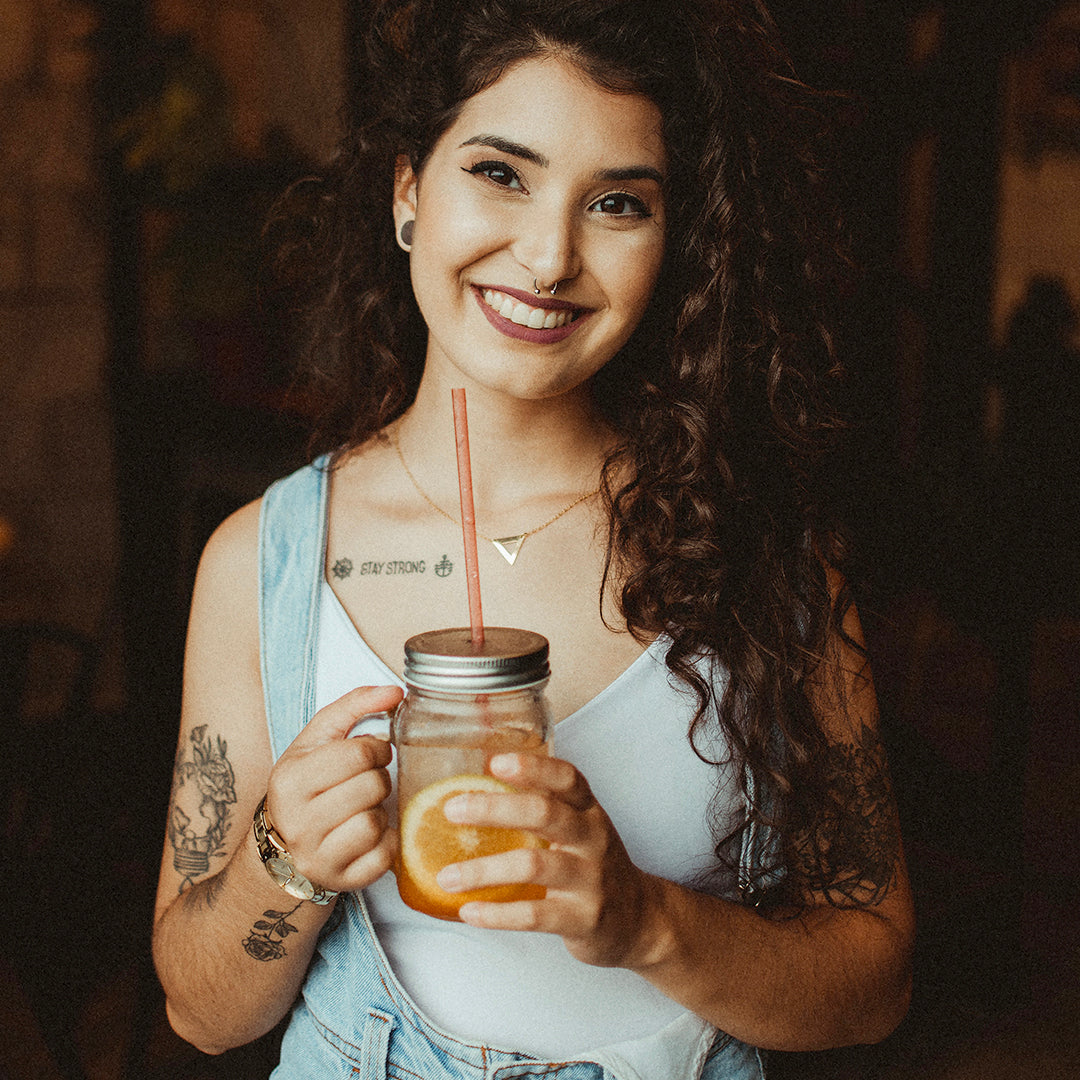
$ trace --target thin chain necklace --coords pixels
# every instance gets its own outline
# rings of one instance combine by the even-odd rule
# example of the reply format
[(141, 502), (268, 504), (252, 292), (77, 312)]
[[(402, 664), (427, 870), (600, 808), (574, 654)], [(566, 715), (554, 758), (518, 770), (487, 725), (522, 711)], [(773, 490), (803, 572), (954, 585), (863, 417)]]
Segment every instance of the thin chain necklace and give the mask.
[[(489, 537), (477, 530), (477, 535), (494, 546), (503, 558), (511, 565), (515, 563), (525, 539), (545, 529), (580, 504), (598, 494), (601, 489), (598, 487), (580, 496), (541, 525), (517, 535), (495, 538)], [(460, 521), (433, 501), (420, 485), (406, 463), (398, 441), (396, 428), (389, 435), (403, 469), (417, 492), (431, 508), (441, 515), (460, 527)]]

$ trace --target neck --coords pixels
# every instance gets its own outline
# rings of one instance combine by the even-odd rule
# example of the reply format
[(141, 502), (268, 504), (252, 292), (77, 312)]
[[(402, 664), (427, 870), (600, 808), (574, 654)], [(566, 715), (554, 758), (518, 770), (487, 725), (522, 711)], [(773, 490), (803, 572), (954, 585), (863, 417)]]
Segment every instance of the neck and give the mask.
[[(595, 489), (601, 465), (614, 437), (586, 390), (539, 401), (512, 399), (471, 386), (466, 388), (472, 478), (478, 516), (497, 518), (504, 513), (512, 514), (533, 500), (568, 497)], [(450, 387), (422, 385), (415, 402), (398, 422), (396, 436), (409, 467), (432, 499), (449, 508), (456, 508), (457, 482), (454, 425)]]

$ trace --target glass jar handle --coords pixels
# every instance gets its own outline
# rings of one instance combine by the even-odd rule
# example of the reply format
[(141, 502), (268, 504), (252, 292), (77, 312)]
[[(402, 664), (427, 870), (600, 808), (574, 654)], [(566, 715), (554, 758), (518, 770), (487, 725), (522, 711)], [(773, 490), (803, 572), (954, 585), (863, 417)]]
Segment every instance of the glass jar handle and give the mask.
[(348, 738), (364, 735), (370, 735), (388, 741), (393, 741), (393, 724), (397, 709), (392, 710), (370, 713), (360, 717), (349, 732)]

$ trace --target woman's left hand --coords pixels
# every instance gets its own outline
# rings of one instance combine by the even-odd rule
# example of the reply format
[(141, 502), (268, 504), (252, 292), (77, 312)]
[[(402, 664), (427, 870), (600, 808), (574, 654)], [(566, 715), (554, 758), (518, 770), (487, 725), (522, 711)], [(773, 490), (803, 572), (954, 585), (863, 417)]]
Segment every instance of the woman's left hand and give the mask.
[(650, 923), (651, 878), (632, 863), (612, 823), (594, 797), (585, 778), (567, 761), (530, 754), (503, 754), (490, 759), (491, 774), (519, 789), (513, 793), (468, 792), (448, 801), (444, 810), (452, 822), (526, 829), (547, 841), (549, 847), (522, 849), (450, 865), (438, 875), (441, 887), (454, 892), (507, 883), (532, 883), (546, 887), (545, 899), (499, 903), (471, 902), (462, 906), (459, 917), (470, 925), (490, 928), (538, 931), (559, 934), (572, 955), (583, 962), (600, 966), (631, 966), (641, 961)]

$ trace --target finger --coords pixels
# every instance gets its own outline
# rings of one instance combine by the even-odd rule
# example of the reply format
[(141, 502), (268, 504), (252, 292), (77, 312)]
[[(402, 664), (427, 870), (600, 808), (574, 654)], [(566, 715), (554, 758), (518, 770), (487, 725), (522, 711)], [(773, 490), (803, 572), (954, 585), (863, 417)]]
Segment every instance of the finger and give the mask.
[(537, 832), (554, 843), (578, 843), (584, 839), (596, 822), (586, 822), (580, 815), (588, 813), (595, 817), (602, 812), (584, 776), (568, 761), (539, 755), (526, 753), (496, 755), (489, 761), (489, 769), (493, 775), (510, 783), (521, 792), (532, 792), (543, 800), (523, 803), (531, 812), (519, 825)]
[(499, 754), (490, 758), (489, 767), (492, 775), (520, 789), (546, 789), (568, 804), (580, 810), (588, 809), (595, 804), (595, 799), (585, 778), (572, 764), (561, 759), (535, 754)]
[(462, 922), (479, 928), (546, 933), (560, 936), (571, 954), (584, 962), (601, 966), (617, 966), (621, 958), (627, 954), (625, 948), (619, 947), (597, 951), (580, 945), (590, 939), (594, 925), (588, 912), (569, 899), (549, 892), (545, 899), (510, 902), (471, 901), (461, 906), (458, 913)]
[(345, 739), (360, 718), (368, 714), (387, 711), (396, 707), (403, 697), (402, 688), (394, 686), (364, 686), (355, 688), (317, 712), (292, 743), (290, 749), (299, 752), (308, 751), (320, 745)]
[(487, 826), (527, 830), (552, 843), (566, 845), (580, 844), (589, 839), (593, 824), (577, 809), (541, 791), (524, 791), (509, 793), (465, 792), (446, 801), (443, 811), (447, 819), (456, 824)]
[(392, 790), (392, 784), (389, 772), (384, 766), (370, 768), (351, 777), (321, 797), (319, 801), (333, 801), (338, 818), (366, 811), (384, 803)]
[[(370, 771), (385, 770), (392, 758), (392, 749), (386, 741), (370, 736), (363, 736), (315, 746), (307, 751), (285, 752), (270, 776), (268, 802), (276, 809), (280, 801), (294, 804), (298, 801), (306, 802), (346, 784)], [(282, 793), (287, 789), (292, 794), (290, 799), (282, 799)]]
[(327, 790), (353, 776), (372, 769), (385, 768), (393, 758), (392, 745), (384, 739), (371, 735), (363, 735), (324, 744), (313, 748), (304, 756), (312, 763), (309, 769), (319, 782), (314, 785), (314, 790), (321, 791)]
[(376, 846), (353, 860), (342, 872), (339, 883), (340, 891), (353, 891), (367, 887), (392, 868), (397, 847), (396, 830), (387, 829)]
[[(389, 835), (388, 815), (384, 807), (377, 807), (362, 814), (355, 815), (341, 824), (325, 837), (306, 855), (292, 852), (298, 871), (323, 887), (339, 891), (363, 886), (385, 871), (392, 863), (397, 839)], [(362, 885), (355, 884), (359, 876), (366, 877)]]
[(506, 902), (490, 902), (472, 901), (461, 906), (458, 913), (461, 920), (467, 924), (480, 928), (555, 933), (560, 932), (560, 915), (555, 905), (546, 900), (537, 900)]
[(346, 776), (338, 783), (314, 795), (311, 800), (307, 816), (307, 827), (313, 835), (325, 835), (342, 823), (357, 815), (381, 805), (391, 792), (392, 786), (388, 770), (383, 767), (375, 767)]
[(436, 877), (440, 887), (449, 892), (467, 892), (486, 887), (516, 884), (531, 884), (553, 889), (564, 889), (580, 886), (583, 877), (581, 860), (572, 854), (557, 849), (545, 848), (528, 848), (511, 851), (450, 864), (442, 869)]
[(330, 832), (319, 847), (319, 860), (325, 866), (329, 866), (335, 874), (340, 874), (357, 861), (380, 846), (389, 824), (389, 817), (385, 807), (378, 806), (367, 811), (353, 815)]
[(284, 754), (269, 776), (265, 807), (278, 833), (289, 848), (316, 846), (333, 828), (354, 814), (368, 809), (386, 798), (391, 787), (387, 766), (391, 759), (391, 747), (381, 740), (369, 737), (344, 740), (314, 748), (310, 753), (289, 757)]

